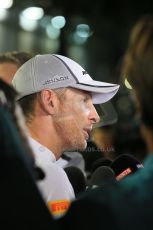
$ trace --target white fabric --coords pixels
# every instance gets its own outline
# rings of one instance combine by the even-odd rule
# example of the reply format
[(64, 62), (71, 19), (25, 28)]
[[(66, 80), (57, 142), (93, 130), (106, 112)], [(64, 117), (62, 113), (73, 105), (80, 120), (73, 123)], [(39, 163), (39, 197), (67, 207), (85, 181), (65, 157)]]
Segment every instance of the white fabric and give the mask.
[(63, 168), (64, 168), (68, 165), (68, 161), (62, 158), (62, 157), (60, 158), (56, 161), (56, 163), (57, 165)]
[[(85, 161), (82, 155), (78, 152), (64, 152), (62, 156), (56, 161), (56, 165), (57, 163), (60, 167), (64, 168), (72, 166), (74, 166), (80, 169), (83, 173), (85, 176)], [(63, 159), (64, 157), (63, 158), (64, 154), (68, 159), (69, 160)]]
[(36, 162), (36, 165), (40, 167), (44, 172), (45, 174), (45, 178), (41, 181), (38, 182), (38, 186), (43, 196), (45, 201), (48, 203), (52, 201), (63, 200), (72, 200), (75, 198), (74, 191), (64, 170), (59, 166), (55, 163), (56, 161), (54, 154), (48, 149), (30, 137), (29, 140), (31, 147), (32, 147)]

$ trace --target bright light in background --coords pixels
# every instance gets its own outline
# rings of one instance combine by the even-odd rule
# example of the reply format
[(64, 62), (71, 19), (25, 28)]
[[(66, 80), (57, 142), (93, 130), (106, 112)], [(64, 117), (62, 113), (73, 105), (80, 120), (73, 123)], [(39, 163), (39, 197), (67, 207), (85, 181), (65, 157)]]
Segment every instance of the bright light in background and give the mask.
[(38, 7), (28, 7), (30, 8), (26, 8), (26, 9), (22, 11), (23, 16), (27, 19), (32, 20), (37, 20), (41, 19), (44, 15), (44, 10), (42, 8)]
[(79, 24), (76, 26), (76, 30), (74, 34), (73, 35), (73, 39), (76, 44), (81, 45), (87, 42), (88, 38), (88, 37), (92, 35), (92, 33), (90, 29), (89, 25), (85, 24)]
[(91, 31), (89, 25), (85, 24), (79, 24), (78, 26), (77, 24), (76, 30), (76, 34), (80, 37), (85, 38), (89, 38), (87, 37), (91, 36)]
[(124, 82), (125, 86), (129, 89), (132, 89), (132, 87), (129, 83), (127, 79), (126, 78)]
[(54, 39), (58, 39), (60, 35), (60, 30), (56, 28), (54, 28), (50, 23), (46, 28), (46, 32), (49, 38)]
[(2, 8), (6, 9), (11, 8), (13, 4), (13, 0), (0, 0), (0, 8)]
[(8, 11), (5, 9), (1, 9), (0, 7), (0, 21), (2, 21), (6, 19), (8, 15)]
[(19, 17), (19, 23), (22, 29), (25, 29), (23, 30), (31, 32), (34, 31), (37, 27), (37, 20), (30, 20), (26, 18), (21, 14)]
[(77, 36), (79, 35), (75, 32), (73, 35), (73, 39), (76, 44), (79, 45), (83, 45), (85, 42), (86, 44), (86, 42), (88, 38), (87, 37), (83, 37)]
[(53, 17), (51, 20), (51, 22), (53, 26), (54, 27), (58, 29), (60, 29), (64, 27), (66, 23), (66, 21), (64, 17), (62, 16), (55, 16), (57, 17)]
[(26, 30), (27, 31), (34, 31), (37, 27), (38, 23), (38, 19), (39, 20), (43, 17), (44, 13), (43, 9), (39, 7), (29, 7), (22, 11), (19, 17), (19, 23), (22, 29)]

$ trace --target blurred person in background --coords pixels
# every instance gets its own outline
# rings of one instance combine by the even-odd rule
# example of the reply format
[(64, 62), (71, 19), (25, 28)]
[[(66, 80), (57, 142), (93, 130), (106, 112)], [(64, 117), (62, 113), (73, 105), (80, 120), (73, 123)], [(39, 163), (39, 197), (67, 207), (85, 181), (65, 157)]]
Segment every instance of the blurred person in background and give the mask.
[(14, 51), (10, 52), (0, 53), (0, 78), (6, 82), (6, 83), (11, 84), (12, 80), (13, 77), (17, 70), (20, 66), (31, 58), (32, 58), (33, 55), (31, 53), (25, 52), (23, 52)]
[(145, 141), (147, 145), (148, 153), (153, 153), (153, 118), (152, 120), (153, 114), (153, 106), (152, 102), (153, 94), (153, 67), (152, 63), (153, 59), (153, 45), (152, 41), (153, 31), (153, 16), (146, 16), (139, 22), (131, 34), (129, 46), (125, 57), (123, 69), (123, 74), (127, 79), (131, 85), (133, 89), (132, 91), (136, 106), (140, 121), (141, 121), (141, 130), (142, 136)]
[(102, 152), (102, 156), (112, 160), (116, 157), (115, 147), (114, 145), (114, 141), (115, 129), (113, 125), (108, 125), (104, 126), (93, 129), (92, 135), (92, 139), (97, 146), (101, 151)]
[(0, 79), (0, 105), (7, 108), (15, 125), (18, 131), (19, 132), (23, 142), (25, 145), (24, 147), (29, 155), (33, 163), (34, 163), (34, 156), (32, 150), (29, 145), (28, 140), (28, 131), (26, 127), (24, 116), (22, 112), (22, 110), (18, 103), (16, 103), (17, 93), (11, 86), (4, 81)]

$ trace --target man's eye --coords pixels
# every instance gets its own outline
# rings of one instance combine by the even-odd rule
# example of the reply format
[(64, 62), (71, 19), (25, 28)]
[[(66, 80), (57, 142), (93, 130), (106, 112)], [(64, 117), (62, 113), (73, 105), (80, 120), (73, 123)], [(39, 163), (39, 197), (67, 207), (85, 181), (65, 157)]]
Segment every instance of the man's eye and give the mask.
[(85, 102), (87, 102), (89, 98), (87, 97), (86, 97), (82, 100)]

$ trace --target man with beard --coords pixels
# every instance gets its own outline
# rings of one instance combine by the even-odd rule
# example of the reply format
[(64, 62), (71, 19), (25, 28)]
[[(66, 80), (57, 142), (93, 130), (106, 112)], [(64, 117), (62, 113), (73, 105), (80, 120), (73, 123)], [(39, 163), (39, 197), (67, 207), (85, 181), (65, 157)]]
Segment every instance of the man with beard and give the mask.
[(32, 145), (36, 160), (37, 165), (42, 168), (46, 175), (45, 179), (39, 182), (39, 186), (47, 203), (53, 214), (57, 217), (62, 215), (67, 209), (71, 200), (75, 198), (73, 189), (63, 169), (54, 163), (59, 158), (64, 151), (84, 150), (87, 145), (87, 141), (90, 135), (93, 125), (99, 121), (99, 117), (93, 105), (103, 103), (109, 100), (115, 95), (118, 90), (119, 86), (115, 84), (112, 84), (96, 81), (95, 82), (81, 66), (69, 58), (59, 55), (44, 54), (46, 55), (37, 55), (24, 64), (19, 69), (16, 73), (12, 82), (19, 95), (18, 99), (26, 117), (26, 122), (29, 132), (31, 145)]

